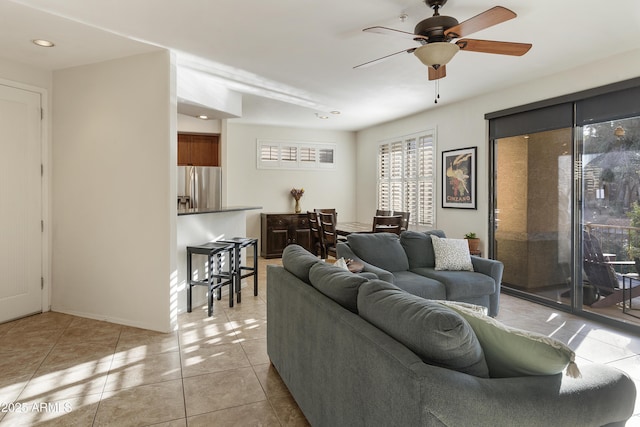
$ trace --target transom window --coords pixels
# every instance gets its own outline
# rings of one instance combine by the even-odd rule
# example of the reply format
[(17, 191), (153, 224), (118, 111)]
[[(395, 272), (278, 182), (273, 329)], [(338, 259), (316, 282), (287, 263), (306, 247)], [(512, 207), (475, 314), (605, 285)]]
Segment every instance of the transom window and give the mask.
[(329, 143), (297, 142), (292, 142), (265, 140), (257, 140), (257, 167), (260, 169), (331, 169), (335, 167), (334, 156), (335, 158), (335, 144)]

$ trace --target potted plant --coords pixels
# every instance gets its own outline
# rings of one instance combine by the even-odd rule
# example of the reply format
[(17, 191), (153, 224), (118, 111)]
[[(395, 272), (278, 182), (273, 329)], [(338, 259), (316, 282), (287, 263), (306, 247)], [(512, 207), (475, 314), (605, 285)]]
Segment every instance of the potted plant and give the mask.
[(466, 239), (468, 243), (469, 247), (469, 251), (473, 254), (476, 253), (476, 254), (480, 252), (480, 240), (481, 239), (477, 238), (476, 233), (472, 232), (469, 232), (464, 235), (464, 239)]
[(632, 206), (632, 210), (627, 213), (627, 216), (631, 219), (630, 226), (637, 229), (631, 229), (629, 235), (629, 243), (627, 251), (629, 258), (635, 261), (636, 272), (640, 273), (640, 205), (638, 202), (634, 202)]

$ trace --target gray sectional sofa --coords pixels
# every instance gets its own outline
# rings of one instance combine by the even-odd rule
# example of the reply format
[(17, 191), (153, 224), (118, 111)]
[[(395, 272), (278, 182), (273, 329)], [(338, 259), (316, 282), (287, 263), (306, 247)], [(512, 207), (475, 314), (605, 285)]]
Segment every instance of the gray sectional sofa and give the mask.
[[(571, 378), (562, 374), (497, 378), (488, 377), (468, 324), (456, 319), (449, 309), (433, 309), (434, 302), (415, 296), (379, 279), (370, 280), (319, 260), (299, 246), (291, 245), (284, 250), (282, 266), (269, 265), (267, 269), (267, 349), (271, 361), (311, 425), (320, 426), (492, 426), (623, 426), (633, 412), (636, 394), (635, 385), (626, 374), (608, 366), (596, 364), (581, 366), (582, 378)], [(435, 326), (441, 319), (445, 319), (443, 327)], [(434, 346), (446, 351), (433, 352)], [(440, 319), (434, 325), (432, 315)]]
[(379, 279), (389, 282), (410, 293), (429, 299), (439, 299), (465, 302), (487, 307), (490, 316), (495, 317), (498, 313), (501, 281), (504, 268), (502, 262), (475, 256), (470, 256), (474, 271), (440, 271), (435, 269), (436, 260), (431, 238), (432, 234), (445, 239), (445, 233), (441, 230), (432, 230), (427, 232), (405, 231), (399, 236), (389, 233), (354, 233), (347, 236), (347, 242), (337, 244), (337, 256), (358, 261), (364, 263), (364, 271), (375, 273)]

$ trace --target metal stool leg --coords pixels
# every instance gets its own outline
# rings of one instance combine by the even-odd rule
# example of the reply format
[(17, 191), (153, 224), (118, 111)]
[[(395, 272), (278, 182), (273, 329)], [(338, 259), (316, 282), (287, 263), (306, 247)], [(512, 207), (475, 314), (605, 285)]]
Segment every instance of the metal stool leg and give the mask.
[(253, 245), (254, 252), (253, 265), (254, 271), (253, 269), (254, 277), (254, 296), (258, 296), (258, 248), (257, 241), (255, 241)]
[[(215, 272), (216, 276), (216, 282), (217, 284), (221, 283), (221, 279), (220, 276), (222, 272), (221, 267), (221, 255), (219, 252), (216, 256), (217, 261), (216, 266)], [(217, 288), (217, 300), (221, 300), (222, 296), (222, 291), (221, 286)]]
[(191, 261), (192, 254), (190, 248), (187, 251), (187, 312), (192, 313), (192, 290), (193, 286), (192, 281), (192, 259)]
[(235, 276), (237, 284), (236, 294), (237, 296), (237, 302), (241, 304), (241, 293), (242, 271), (242, 265), (241, 258), (242, 250), (241, 245), (237, 244), (235, 248), (236, 260), (235, 266), (236, 272)]
[(227, 253), (227, 258), (228, 269), (227, 274), (230, 278), (229, 289), (229, 307), (234, 307), (234, 293), (236, 285), (235, 275), (234, 258), (233, 253), (236, 248), (231, 248)]
[(213, 280), (214, 276), (213, 272), (214, 266), (214, 256), (210, 253), (207, 258), (209, 263), (208, 268), (208, 315), (210, 318), (213, 314), (213, 295), (214, 289)]

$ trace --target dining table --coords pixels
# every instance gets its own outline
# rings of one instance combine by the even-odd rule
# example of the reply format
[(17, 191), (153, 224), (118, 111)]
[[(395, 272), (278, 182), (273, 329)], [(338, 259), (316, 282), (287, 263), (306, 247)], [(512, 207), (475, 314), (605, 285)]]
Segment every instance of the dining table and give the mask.
[(372, 232), (372, 223), (354, 222), (338, 222), (336, 226), (336, 233), (341, 236), (346, 236), (352, 233), (368, 233)]

